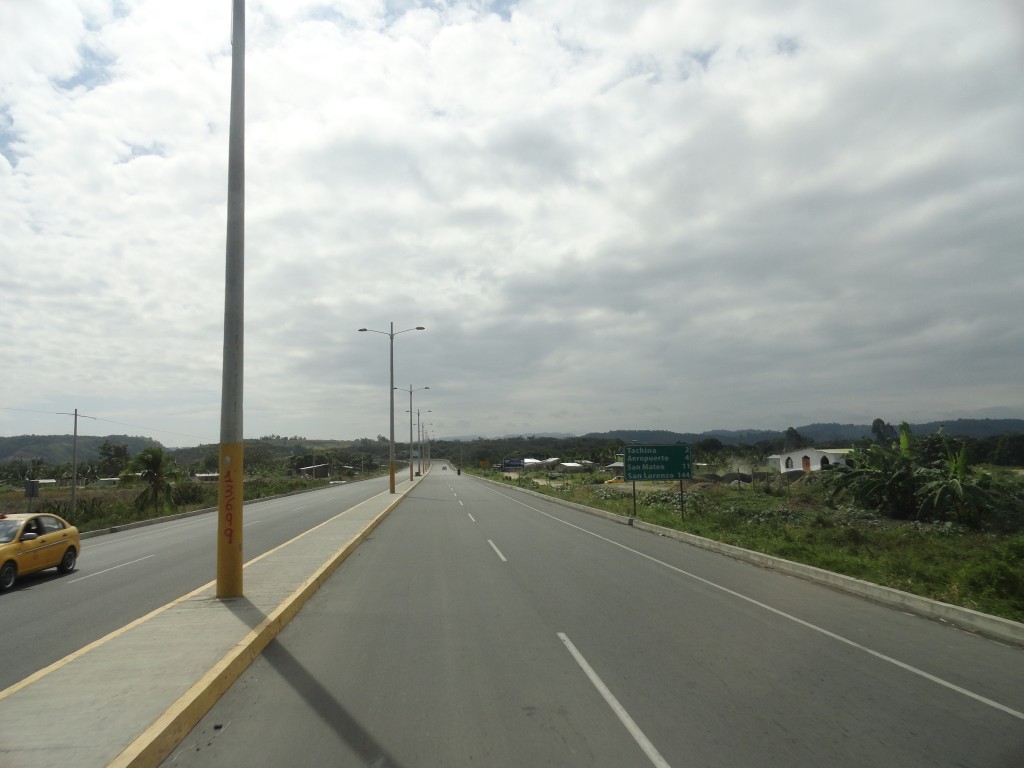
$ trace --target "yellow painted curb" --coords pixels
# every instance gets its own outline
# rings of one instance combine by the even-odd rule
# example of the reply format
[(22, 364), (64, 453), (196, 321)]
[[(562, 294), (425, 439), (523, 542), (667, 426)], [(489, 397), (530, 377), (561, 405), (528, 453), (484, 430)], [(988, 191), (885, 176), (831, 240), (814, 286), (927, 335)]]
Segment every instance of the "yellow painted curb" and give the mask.
[(280, 604), (276, 610), (243, 638), (226, 656), (187, 691), (160, 717), (110, 763), (107, 768), (155, 768), (167, 757), (265, 648), (299, 611), (318, 589), (404, 498), (404, 494), (393, 501), (356, 536), (337, 552), (330, 560)]

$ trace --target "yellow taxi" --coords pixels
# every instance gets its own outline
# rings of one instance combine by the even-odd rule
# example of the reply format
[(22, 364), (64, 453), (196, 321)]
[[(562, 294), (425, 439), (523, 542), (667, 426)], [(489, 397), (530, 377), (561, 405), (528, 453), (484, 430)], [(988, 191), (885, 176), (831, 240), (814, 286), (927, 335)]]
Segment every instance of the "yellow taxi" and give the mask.
[(80, 538), (78, 529), (62, 518), (48, 513), (0, 513), (0, 592), (11, 588), (19, 576), (55, 567), (63, 574), (74, 570), (80, 550)]

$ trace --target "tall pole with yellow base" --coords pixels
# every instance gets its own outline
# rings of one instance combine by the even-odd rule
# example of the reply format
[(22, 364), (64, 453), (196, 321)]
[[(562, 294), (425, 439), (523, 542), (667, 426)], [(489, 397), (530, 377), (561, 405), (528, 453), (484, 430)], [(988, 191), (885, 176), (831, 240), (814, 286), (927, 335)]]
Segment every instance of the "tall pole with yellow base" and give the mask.
[(229, 140), (225, 302), (220, 448), (219, 453), (219, 486), (216, 594), (218, 598), (240, 597), (243, 593), (243, 550), (242, 546), (244, 449), (242, 424), (244, 296), (244, 136), (245, 0), (233, 0), (232, 25), (232, 65)]

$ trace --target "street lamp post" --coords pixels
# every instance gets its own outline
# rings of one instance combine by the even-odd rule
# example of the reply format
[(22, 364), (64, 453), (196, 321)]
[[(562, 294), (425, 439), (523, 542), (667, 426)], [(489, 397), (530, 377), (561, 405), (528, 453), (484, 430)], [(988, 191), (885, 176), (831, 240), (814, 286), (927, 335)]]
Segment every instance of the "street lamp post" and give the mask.
[(411, 383), (409, 389), (401, 388), (394, 388), (394, 389), (409, 393), (410, 404), (409, 415), (409, 467), (410, 481), (414, 480), (413, 473), (413, 456), (414, 444), (413, 440), (412, 397), (412, 393), (416, 391), (429, 390), (429, 386), (413, 389)]
[[(423, 471), (423, 459), (424, 455), (423, 448), (423, 430), (421, 426), (420, 417), (421, 412), (418, 408), (416, 412), (417, 416), (417, 440), (419, 447), (419, 474), (422, 475)], [(426, 413), (430, 413), (433, 411), (427, 410)]]
[(359, 328), (358, 332), (373, 332), (389, 336), (390, 344), (390, 386), (389, 390), (390, 402), (390, 427), (389, 450), (389, 485), (391, 494), (396, 493), (395, 472), (395, 442), (394, 409), (394, 337), (399, 334), (414, 330), (419, 331), (424, 330), (423, 325), (394, 332), (394, 325), (392, 321), (388, 332), (366, 328)]
[(244, 465), (243, 413), (244, 312), (245, 82), (245, 0), (232, 0), (231, 75), (227, 179), (227, 211), (221, 413), (218, 470), (217, 570), (216, 597), (223, 599), (243, 597), (243, 546), (244, 506), (242, 493)]

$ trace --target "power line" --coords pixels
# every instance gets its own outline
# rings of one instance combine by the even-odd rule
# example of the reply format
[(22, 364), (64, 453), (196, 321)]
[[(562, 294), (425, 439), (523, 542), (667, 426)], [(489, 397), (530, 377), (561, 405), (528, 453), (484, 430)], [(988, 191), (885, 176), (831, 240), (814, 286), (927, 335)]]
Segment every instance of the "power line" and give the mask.
[[(77, 415), (81, 418), (87, 418), (97, 421), (138, 429), (193, 438), (199, 440), (203, 439), (201, 436), (146, 426), (125, 423), (79, 413)], [(27, 409), (7, 407), (0, 406), (0, 410), (51, 415), (75, 415), (75, 414), (64, 412), (55, 412)]]
[(194, 438), (198, 440), (203, 440), (201, 436), (185, 433), (145, 426), (136, 425), (109, 420), (96, 417), (89, 417), (102, 422), (124, 426), (156, 432)]

